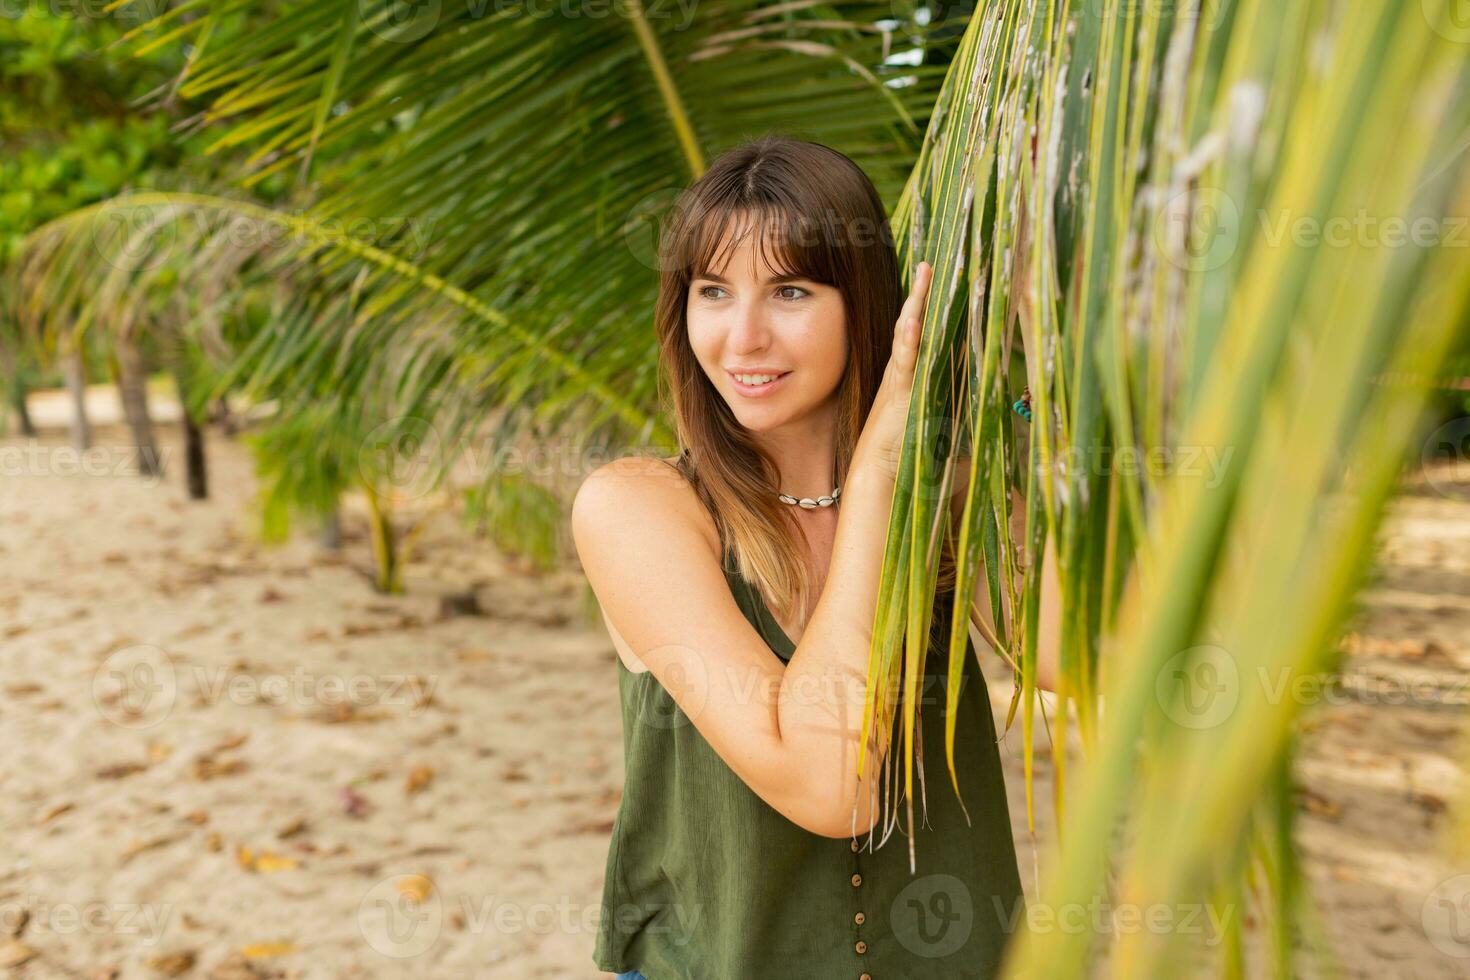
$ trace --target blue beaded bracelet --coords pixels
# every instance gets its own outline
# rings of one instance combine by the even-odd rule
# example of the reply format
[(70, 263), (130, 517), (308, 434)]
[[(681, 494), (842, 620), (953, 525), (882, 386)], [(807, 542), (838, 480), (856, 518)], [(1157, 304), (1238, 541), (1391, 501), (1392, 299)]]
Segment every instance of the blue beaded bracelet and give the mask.
[(1023, 388), (1022, 397), (1013, 403), (1013, 410), (1028, 422), (1032, 421), (1031, 400), (1029, 385)]

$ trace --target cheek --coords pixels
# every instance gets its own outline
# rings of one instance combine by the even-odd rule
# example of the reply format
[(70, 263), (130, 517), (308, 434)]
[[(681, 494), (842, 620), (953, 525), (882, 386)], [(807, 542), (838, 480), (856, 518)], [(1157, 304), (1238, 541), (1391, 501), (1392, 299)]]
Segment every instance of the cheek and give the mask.
[(846, 364), (847, 348), (845, 333), (840, 326), (806, 333), (799, 342), (799, 347), (792, 351), (794, 361), (807, 369), (808, 377), (817, 383), (824, 385), (840, 376)]
[(820, 377), (823, 385), (834, 384), (841, 378), (847, 364), (849, 344), (845, 319), (839, 305), (836, 309), (827, 313), (817, 328), (806, 333), (806, 349), (803, 353), (803, 362), (821, 366)]
[(718, 331), (712, 323), (696, 315), (686, 315), (686, 334), (691, 348), (697, 360), (706, 367), (718, 362), (721, 339)]

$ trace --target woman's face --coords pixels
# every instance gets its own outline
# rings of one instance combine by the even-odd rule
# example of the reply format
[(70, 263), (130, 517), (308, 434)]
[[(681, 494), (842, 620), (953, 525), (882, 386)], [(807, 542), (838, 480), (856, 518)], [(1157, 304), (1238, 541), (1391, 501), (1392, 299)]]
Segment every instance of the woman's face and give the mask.
[(691, 347), (702, 368), (745, 428), (761, 432), (773, 430), (827, 406), (843, 375), (849, 351), (844, 304), (838, 288), (801, 278), (781, 278), (757, 252), (753, 235), (746, 235), (729, 254), (725, 267), (692, 279), (685, 304)]

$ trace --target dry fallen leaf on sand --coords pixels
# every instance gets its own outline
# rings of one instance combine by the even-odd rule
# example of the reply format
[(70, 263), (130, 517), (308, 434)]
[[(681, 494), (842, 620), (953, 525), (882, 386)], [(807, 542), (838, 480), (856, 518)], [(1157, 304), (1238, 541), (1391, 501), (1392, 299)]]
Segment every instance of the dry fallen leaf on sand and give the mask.
[(32, 958), (36, 952), (17, 940), (11, 939), (0, 941), (0, 968), (5, 968), (18, 966)]
[(342, 804), (344, 812), (348, 815), (357, 818), (365, 817), (372, 809), (371, 803), (366, 799), (349, 787), (342, 787), (339, 791), (339, 798)]
[(238, 759), (218, 760), (211, 756), (207, 755), (195, 759), (193, 773), (196, 780), (207, 781), (223, 776), (239, 774), (247, 770), (249, 765), (244, 761)]
[(456, 659), (460, 662), (468, 663), (473, 662), (487, 662), (494, 659), (494, 655), (490, 652), (475, 650), (460, 651), (456, 655)]
[(412, 902), (420, 904), (426, 900), (433, 889), (433, 883), (427, 876), (419, 874), (410, 874), (399, 877), (395, 883), (398, 891)]
[(212, 747), (207, 754), (216, 754), (240, 747), (248, 740), (248, 733), (240, 733), (227, 736)]
[(53, 820), (63, 814), (74, 809), (74, 804), (70, 802), (65, 802), (51, 806), (40, 815), (35, 822), (39, 825), (43, 825)]
[(276, 835), (278, 839), (286, 839), (298, 835), (307, 829), (307, 821), (303, 818), (297, 817), (284, 825), (277, 830)]
[(1337, 821), (1341, 815), (1341, 807), (1320, 793), (1310, 789), (1297, 788), (1297, 796), (1301, 807), (1310, 813), (1328, 820)]
[(149, 958), (145, 964), (151, 969), (169, 976), (180, 976), (192, 969), (196, 962), (197, 954), (192, 950), (186, 950)]
[(273, 942), (271, 943), (262, 943), (248, 944), (242, 947), (241, 951), (244, 956), (254, 959), (284, 955), (301, 951), (296, 945), (288, 942)]
[(270, 872), (295, 869), (299, 867), (299, 863), (296, 859), (269, 851), (263, 851), (257, 854), (251, 848), (239, 844), (236, 851), (237, 862), (245, 869), (258, 872)]
[(434, 776), (434, 770), (428, 766), (417, 766), (408, 774), (405, 784), (405, 793), (411, 795), (421, 792), (430, 784)]
[(138, 855), (145, 852), (157, 849), (182, 838), (182, 834), (168, 834), (141, 841), (136, 840), (125, 849), (120, 856), (120, 865), (125, 865)]

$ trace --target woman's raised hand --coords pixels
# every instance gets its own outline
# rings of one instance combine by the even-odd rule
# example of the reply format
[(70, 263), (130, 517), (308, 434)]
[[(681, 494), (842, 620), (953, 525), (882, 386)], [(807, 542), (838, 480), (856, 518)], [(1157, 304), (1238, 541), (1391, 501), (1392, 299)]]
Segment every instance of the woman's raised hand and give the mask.
[(916, 268), (909, 293), (901, 309), (895, 328), (891, 356), (858, 442), (857, 459), (878, 467), (892, 479), (897, 477), (925, 310), (933, 270), (929, 262), (921, 262)]

